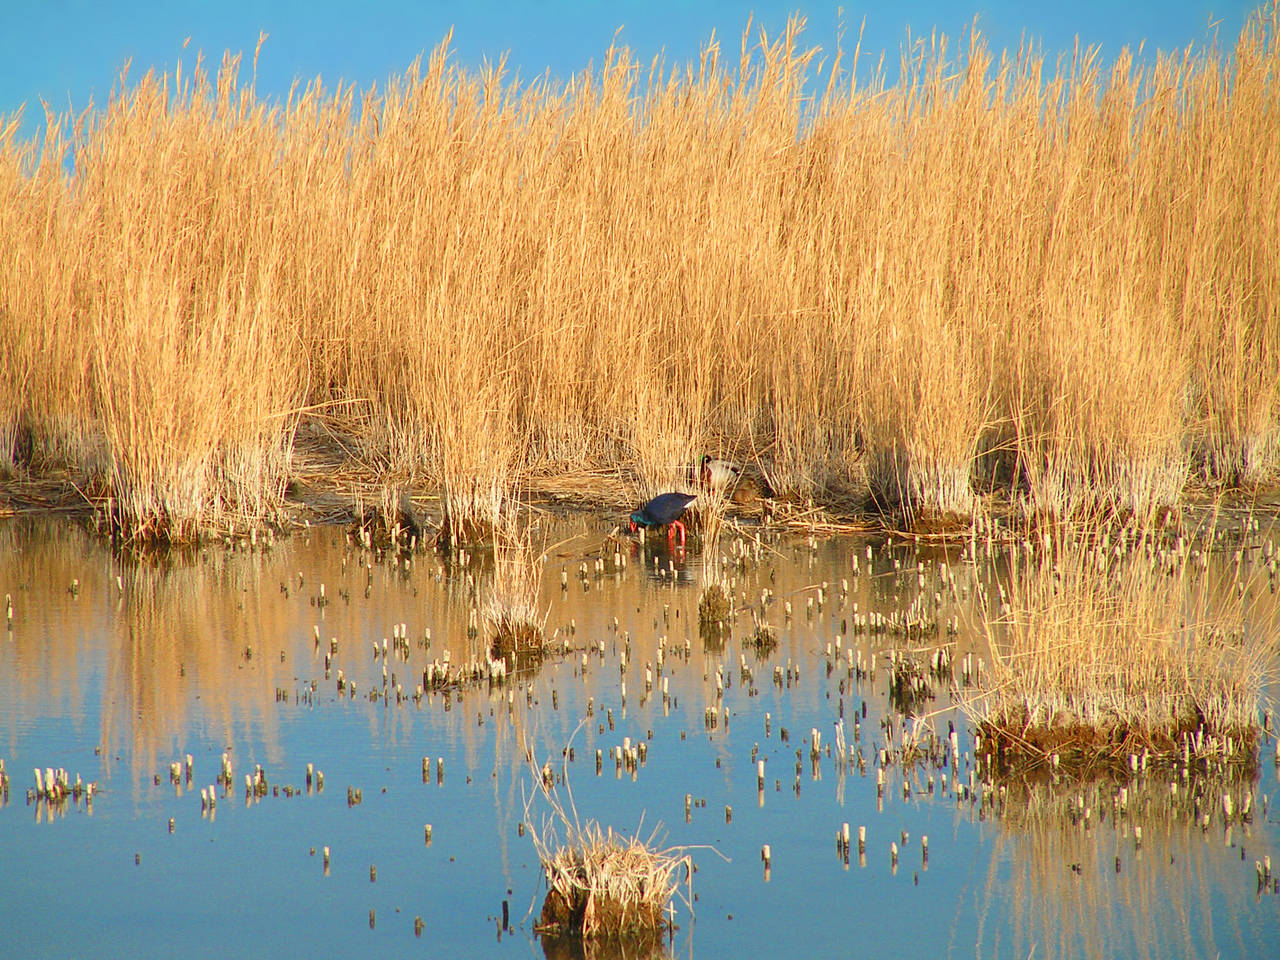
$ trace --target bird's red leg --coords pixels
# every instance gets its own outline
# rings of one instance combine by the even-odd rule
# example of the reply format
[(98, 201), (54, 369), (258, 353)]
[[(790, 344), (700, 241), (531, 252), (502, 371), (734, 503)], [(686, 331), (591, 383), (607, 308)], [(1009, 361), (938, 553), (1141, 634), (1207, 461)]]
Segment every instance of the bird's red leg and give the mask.
[(686, 530), (681, 521), (678, 520), (673, 523), (673, 527), (679, 531), (679, 545), (683, 547), (686, 542)]

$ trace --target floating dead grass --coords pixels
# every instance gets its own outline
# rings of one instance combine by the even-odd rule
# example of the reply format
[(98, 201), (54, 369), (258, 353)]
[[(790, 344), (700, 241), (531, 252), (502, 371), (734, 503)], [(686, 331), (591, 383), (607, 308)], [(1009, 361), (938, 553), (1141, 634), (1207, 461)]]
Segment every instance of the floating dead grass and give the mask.
[(1263, 683), (1274, 666), (1273, 644), (1280, 622), (1276, 601), (1261, 572), (1255, 576), (1241, 554), (1225, 573), (1213, 572), (1208, 560), (1213, 538), (1199, 541), (1169, 537), (1141, 527), (1081, 531), (1058, 527), (1033, 547), (1012, 551), (1008, 579), (1000, 585), (1000, 598), (991, 598), (982, 623), (992, 664), (964, 694), (962, 705), (982, 739), (983, 751), (998, 763), (1035, 767), (1060, 762), (1086, 768), (1132, 764), (1137, 756), (1215, 758), (1228, 762), (1249, 761), (1256, 749)]

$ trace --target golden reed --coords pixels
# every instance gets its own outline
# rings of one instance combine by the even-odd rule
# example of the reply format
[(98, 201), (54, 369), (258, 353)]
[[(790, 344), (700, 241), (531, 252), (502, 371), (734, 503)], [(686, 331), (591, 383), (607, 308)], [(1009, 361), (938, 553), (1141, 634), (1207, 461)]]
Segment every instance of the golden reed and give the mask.
[(756, 460), (780, 493), (805, 495), (860, 488), (909, 512), (970, 514), (975, 479), (1001, 482), (1040, 514), (1103, 510), (1143, 516), (1176, 502), (1193, 470), (1233, 483), (1268, 476), (1280, 461), (1280, 189), (1280, 76), (1275, 5), (1257, 11), (1229, 53), (1212, 47), (1104, 63), (1085, 49), (1048, 66), (1033, 49), (993, 56), (976, 32), (957, 50), (941, 36), (905, 47), (896, 83), (839, 52), (824, 59), (802, 45), (801, 21), (727, 58), (713, 39), (692, 65), (641, 64), (621, 47), (567, 82), (515, 82), (500, 65), (469, 71), (451, 60), (447, 43), (380, 89), (324, 88), (318, 80), (275, 104), (241, 81), (239, 59), (122, 82), (108, 105), (48, 118), (42, 141), (20, 142), (15, 118), (0, 123), (0, 462), (6, 470), (66, 466), (87, 482), (124, 533), (180, 539), (231, 523), (270, 520), (284, 497), (299, 418), (317, 409), (344, 422), (369, 464), (441, 488), (459, 526), (485, 510), (490, 491), (535, 475), (622, 467), (642, 494), (670, 487), (705, 449)]

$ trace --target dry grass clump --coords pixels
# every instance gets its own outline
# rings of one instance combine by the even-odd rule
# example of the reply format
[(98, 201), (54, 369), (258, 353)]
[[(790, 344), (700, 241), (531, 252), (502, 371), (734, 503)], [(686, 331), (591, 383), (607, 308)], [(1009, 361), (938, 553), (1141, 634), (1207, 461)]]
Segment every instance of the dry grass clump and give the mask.
[(1144, 528), (1126, 527), (1117, 534), (1094, 530), (1045, 537), (1044, 549), (1014, 551), (998, 609), (986, 611), (984, 624), (991, 662), (962, 704), (982, 735), (985, 749), (1006, 757), (1043, 762), (1052, 755), (1087, 766), (1126, 763), (1131, 754), (1249, 757), (1256, 743), (1263, 681), (1274, 666), (1272, 645), (1280, 625), (1280, 612), (1271, 594), (1238, 562), (1224, 573), (1210, 572), (1207, 541), (1201, 549), (1189, 548), (1185, 540), (1166, 540)]
[(757, 621), (754, 629), (742, 642), (744, 647), (751, 649), (757, 658), (762, 660), (768, 657), (778, 647), (778, 632), (776, 628), (768, 624), (761, 623)]
[(723, 642), (728, 633), (733, 615), (733, 601), (729, 581), (720, 574), (714, 563), (714, 553), (706, 556), (706, 578), (699, 598), (698, 609), (698, 622), (699, 634), (705, 642), (714, 645)]
[(546, 780), (536, 775), (552, 810), (539, 831), (533, 827), (526, 808), (528, 829), (546, 876), (548, 890), (536, 929), (545, 936), (593, 941), (619, 939), (649, 944), (672, 929), (673, 902), (682, 881), (692, 884), (692, 859), (684, 848), (658, 848), (656, 829), (646, 840), (637, 835), (626, 837), (589, 820), (580, 824), (570, 796), (568, 812)]
[(908, 717), (921, 716), (928, 702), (934, 699), (935, 695), (924, 664), (909, 652), (890, 650), (889, 655), (889, 670), (888, 693), (890, 703), (897, 712)]
[(1227, 53), (1214, 46), (1136, 60), (1126, 51), (1107, 69), (1092, 49), (1048, 67), (1032, 48), (995, 56), (975, 32), (958, 49), (941, 36), (905, 47), (896, 84), (840, 52), (806, 48), (798, 18), (776, 37), (744, 35), (740, 57), (711, 42), (692, 65), (642, 64), (618, 46), (571, 82), (516, 83), (498, 66), (469, 71), (452, 60), (447, 43), (374, 92), (310, 83), (274, 106), (238, 79), (239, 60), (124, 81), (106, 107), (49, 119), (43, 142), (19, 143), (12, 119), (0, 122), (0, 470), (13, 470), (16, 424), (30, 429), (33, 470), (64, 466), (128, 535), (185, 539), (201, 530), (273, 517), (288, 479), (298, 410), (341, 416), (357, 462), (442, 491), (450, 541), (480, 539), (493, 491), (559, 474), (614, 470), (648, 496), (685, 486), (684, 468), (704, 449), (749, 451), (779, 495), (802, 498), (858, 489), (913, 517), (973, 515), (973, 465), (984, 450), (1005, 450), (1002, 474), (1038, 515), (1150, 515), (1177, 502), (1192, 466), (1216, 481), (1254, 483), (1280, 468), (1280, 243), (1277, 6), (1261, 7)]
[(720, 537), (728, 488), (712, 483), (701, 495), (699, 501), (703, 525), (703, 584), (697, 608), (699, 633), (705, 641), (713, 644), (723, 640), (728, 631), (733, 614), (732, 584), (720, 564)]
[(681, 851), (654, 850), (652, 836), (648, 841), (617, 835), (589, 821), (584, 827), (574, 829), (564, 844), (549, 850), (538, 837), (535, 841), (549, 887), (537, 928), (543, 934), (578, 937), (588, 940), (610, 937), (655, 937), (664, 934), (670, 927), (669, 909), (680, 879), (677, 868), (689, 865), (689, 857)]

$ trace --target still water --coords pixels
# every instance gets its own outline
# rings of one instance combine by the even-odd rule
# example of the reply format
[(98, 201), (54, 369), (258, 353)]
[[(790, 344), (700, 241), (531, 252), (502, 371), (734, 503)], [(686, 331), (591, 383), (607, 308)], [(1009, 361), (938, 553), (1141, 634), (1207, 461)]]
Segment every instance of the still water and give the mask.
[[(926, 673), (932, 695), (907, 704), (889, 698), (887, 652), (910, 647), (924, 665), (939, 643), (951, 649), (956, 680), (972, 643), (963, 609), (940, 609), (937, 634), (861, 633), (854, 626), (866, 614), (912, 618), (937, 594), (940, 560), (962, 581), (962, 597), (997, 571), (936, 552), (858, 538), (726, 538), (716, 559), (654, 543), (647, 551), (605, 540), (609, 526), (581, 517), (557, 521), (541, 593), (555, 652), (535, 672), (461, 690), (416, 693), (430, 661), (466, 662), (483, 647), (469, 632), (488, 577), (483, 558), (447, 566), (429, 551), (404, 562), (356, 547), (339, 528), (317, 528), (265, 547), (216, 547), (158, 563), (117, 558), (76, 527), (54, 521), (0, 526), (0, 588), (14, 611), (0, 640), (0, 749), (10, 789), (0, 812), (0, 957), (385, 956), (542, 957), (533, 927), (545, 888), (526, 824), (548, 816), (533, 769), (551, 761), (580, 818), (689, 849), (695, 864), (691, 909), (679, 903), (669, 956), (1273, 957), (1280, 931), (1280, 899), (1257, 883), (1255, 863), (1268, 856), (1280, 871), (1273, 742), (1264, 743), (1257, 774), (1240, 781), (1197, 785), (1160, 773), (1120, 786), (1046, 781), (970, 791), (972, 738), (944, 683)], [(698, 634), (699, 587), (718, 562), (742, 610), (725, 640)], [(880, 767), (880, 748), (900, 746), (907, 709), (937, 736), (932, 759)], [(62, 768), (97, 791), (53, 806), (29, 798), (37, 768)], [(753, 611), (776, 630), (777, 646), (765, 653), (751, 646)], [(647, 746), (635, 769), (614, 759), (623, 744)], [(839, 721), (854, 762), (834, 748)], [(853, 843), (846, 858), (836, 841), (846, 823)], [(880, 667), (873, 677), (850, 668), (850, 659)], [(1218, 803), (1225, 792), (1235, 813), (1228, 824)], [(233, 774), (220, 784), (224, 753)]]

